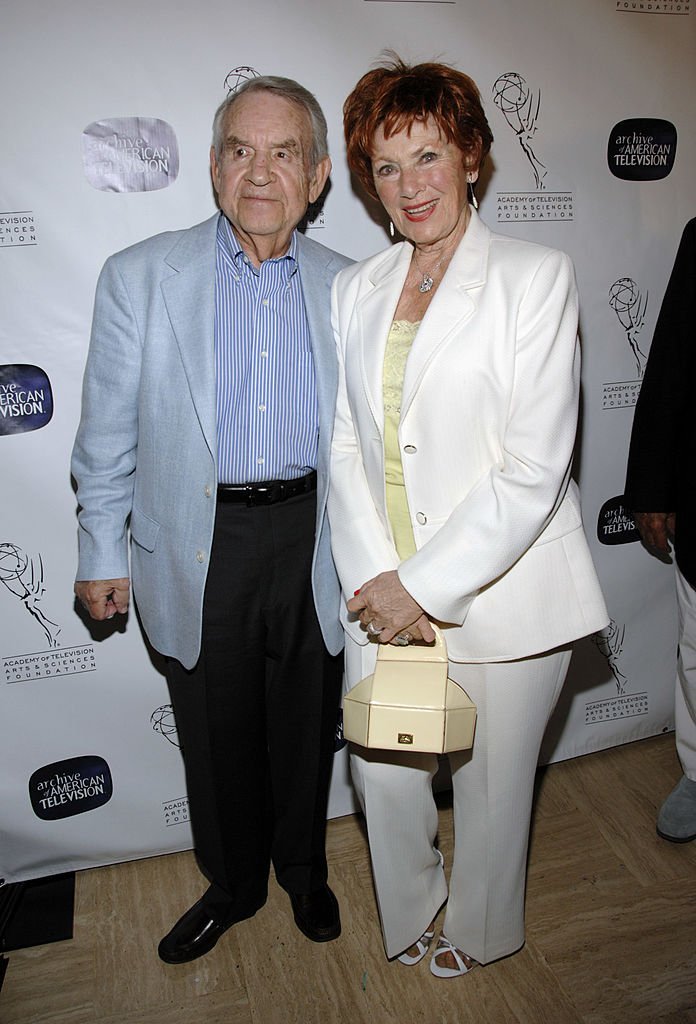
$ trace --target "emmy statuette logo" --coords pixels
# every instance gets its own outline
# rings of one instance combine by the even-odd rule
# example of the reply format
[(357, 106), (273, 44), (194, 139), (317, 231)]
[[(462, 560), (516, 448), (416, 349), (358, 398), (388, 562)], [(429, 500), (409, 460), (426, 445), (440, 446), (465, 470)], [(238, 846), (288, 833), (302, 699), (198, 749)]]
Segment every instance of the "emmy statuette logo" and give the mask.
[(164, 737), (169, 743), (178, 748), (180, 747), (177, 728), (172, 705), (166, 704), (157, 708), (150, 716), (150, 721), (153, 731)]
[(497, 79), (493, 86), (493, 99), (495, 104), (502, 112), (508, 125), (514, 132), (534, 175), (536, 190), (544, 189), (544, 180), (547, 174), (547, 169), (534, 150), (533, 141), (537, 131), (541, 97), (540, 91), (530, 88), (524, 78), (516, 72), (506, 72)]
[(624, 695), (626, 687), (627, 678), (620, 668), (620, 658), (623, 652), (626, 624), (620, 626), (611, 618), (609, 625), (602, 630), (592, 635), (591, 639), (606, 659), (615, 682), (618, 695)]
[[(63, 627), (49, 616), (42, 605), (46, 589), (44, 560), (41, 553), (27, 551), (15, 543), (5, 541), (0, 543), (0, 615), (2, 615), (2, 602), (8, 600), (20, 606), (33, 624), (30, 631), (36, 638), (37, 645), (41, 636), (43, 647), (37, 651), (35, 647), (30, 653), (16, 653), (1, 656), (1, 670), (5, 683), (18, 683), (96, 671), (94, 644), (67, 645), (60, 639)], [(10, 638), (9, 629), (1, 638), (6, 644)], [(13, 644), (22, 631), (16, 629), (12, 636)]]
[(616, 696), (588, 702), (585, 706), (585, 725), (595, 726), (601, 723), (642, 716), (649, 713), (649, 697), (646, 691), (627, 693), (628, 679), (622, 667), (622, 659), (624, 652), (626, 625), (622, 625), (611, 619), (609, 625), (602, 630), (592, 635), (590, 639), (604, 658), (613, 678), (616, 690)]
[(43, 562), (41, 554), (29, 555), (16, 545), (9, 542), (2, 542), (0, 546), (0, 582), (13, 597), (19, 601), (43, 632), (48, 647), (54, 648), (59, 646), (58, 636), (61, 632), (61, 627), (46, 616), (40, 605), (45, 591)]
[(260, 73), (250, 66), (238, 66), (229, 71), (224, 81), (224, 87), (228, 95), (236, 90), (245, 82), (254, 78), (260, 77)]
[(640, 336), (645, 324), (648, 305), (648, 292), (641, 289), (635, 280), (629, 277), (622, 277), (614, 281), (608, 290), (608, 304), (614, 314), (623, 333), (625, 344), (625, 351), (629, 353), (635, 373), (633, 378), (609, 381), (602, 384), (602, 409), (607, 410), (634, 407), (637, 401), (648, 356), (641, 346)]
[(510, 190), (497, 192), (497, 223), (574, 220), (574, 205), (573, 194), (569, 190), (553, 191), (548, 188), (549, 169), (541, 157), (536, 136), (539, 130), (541, 103), (541, 90), (529, 84), (521, 74), (515, 71), (507, 71), (497, 78), (492, 87), (493, 102), (502, 114), (509, 129), (514, 133), (534, 183), (534, 189)]
[(643, 294), (634, 280), (628, 277), (624, 277), (615, 281), (609, 289), (608, 300), (624, 332), (626, 341), (635, 363), (637, 378), (642, 378), (644, 371), (647, 357), (640, 347), (639, 336), (645, 323), (645, 317), (648, 301), (648, 293)]

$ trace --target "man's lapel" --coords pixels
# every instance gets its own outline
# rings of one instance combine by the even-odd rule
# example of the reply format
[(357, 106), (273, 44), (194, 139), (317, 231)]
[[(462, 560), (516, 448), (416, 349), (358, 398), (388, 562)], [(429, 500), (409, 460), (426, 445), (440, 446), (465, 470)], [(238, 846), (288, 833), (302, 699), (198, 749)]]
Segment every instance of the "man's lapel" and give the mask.
[(340, 268), (334, 264), (331, 253), (326, 250), (310, 245), (302, 234), (297, 234), (298, 256), (303, 294), (309, 327), (315, 371), (319, 413), (320, 438), (328, 444), (333, 432), (333, 422), (337, 384), (337, 363), (331, 326), (330, 307), (330, 289), (333, 278)]
[(183, 234), (165, 258), (165, 262), (176, 272), (162, 281), (162, 291), (171, 326), (177, 342), (188, 380), (191, 397), (205, 438), (213, 458), (217, 458), (215, 361), (214, 350), (216, 240), (218, 214)]

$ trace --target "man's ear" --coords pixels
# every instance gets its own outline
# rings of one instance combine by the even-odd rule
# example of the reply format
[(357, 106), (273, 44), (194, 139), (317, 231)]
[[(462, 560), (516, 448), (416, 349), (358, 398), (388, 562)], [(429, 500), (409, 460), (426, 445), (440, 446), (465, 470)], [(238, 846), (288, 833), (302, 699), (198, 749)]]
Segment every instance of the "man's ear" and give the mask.
[(215, 148), (211, 146), (210, 153), (210, 170), (213, 183), (216, 193), (219, 193), (219, 187), (220, 171), (215, 150)]
[(332, 166), (330, 158), (327, 156), (320, 160), (310, 175), (309, 190), (309, 199), (310, 203), (315, 202), (321, 194), (328, 178)]

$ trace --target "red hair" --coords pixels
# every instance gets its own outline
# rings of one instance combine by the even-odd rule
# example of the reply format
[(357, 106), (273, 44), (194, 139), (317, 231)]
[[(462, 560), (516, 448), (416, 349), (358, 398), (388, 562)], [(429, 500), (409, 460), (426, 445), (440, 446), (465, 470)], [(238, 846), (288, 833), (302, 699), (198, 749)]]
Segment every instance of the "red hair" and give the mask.
[(403, 130), (409, 131), (414, 122), (432, 118), (444, 138), (462, 152), (465, 165), (470, 170), (478, 169), (489, 152), (493, 136), (484, 112), (479, 91), (474, 81), (467, 75), (441, 63), (425, 63), (409, 66), (396, 56), (388, 63), (368, 72), (361, 78), (344, 103), (344, 129), (349, 167), (370, 195), (376, 198), (372, 169), (372, 151), (375, 132), (381, 125), (386, 138)]

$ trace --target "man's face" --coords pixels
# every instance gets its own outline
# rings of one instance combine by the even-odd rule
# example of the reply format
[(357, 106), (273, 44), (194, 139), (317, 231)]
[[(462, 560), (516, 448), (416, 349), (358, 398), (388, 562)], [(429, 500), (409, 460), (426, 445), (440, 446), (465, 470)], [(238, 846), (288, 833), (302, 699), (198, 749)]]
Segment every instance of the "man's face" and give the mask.
[(211, 173), (221, 209), (231, 222), (240, 242), (253, 262), (282, 255), (287, 249), (292, 232), (305, 214), (308, 204), (317, 199), (323, 188), (331, 166), (328, 156), (313, 170), (310, 166), (312, 135), (310, 118), (302, 107), (273, 93), (261, 91), (243, 95), (229, 110), (224, 124), (221, 160), (211, 148)]

